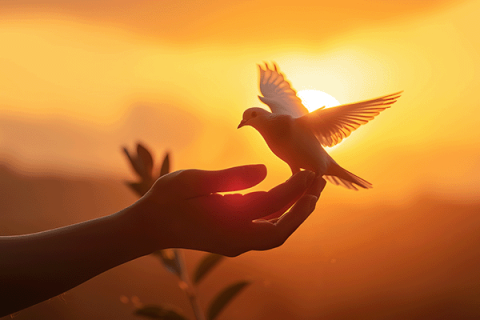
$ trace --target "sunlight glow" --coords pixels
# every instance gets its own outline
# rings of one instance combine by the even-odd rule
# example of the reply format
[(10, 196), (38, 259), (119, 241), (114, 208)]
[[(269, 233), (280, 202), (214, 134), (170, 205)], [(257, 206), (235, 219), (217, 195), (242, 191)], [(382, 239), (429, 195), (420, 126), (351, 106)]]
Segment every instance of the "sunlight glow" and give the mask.
[[(301, 99), (305, 107), (311, 112), (312, 112), (324, 106), (327, 108), (335, 107), (341, 104), (332, 96), (322, 91), (318, 90), (302, 90), (297, 92), (297, 96)], [(332, 147), (324, 147), (328, 150), (332, 150), (342, 143), (340, 143)]]
[(302, 90), (297, 93), (297, 95), (302, 101), (305, 107), (311, 112), (315, 110), (324, 106), (327, 108), (334, 107), (341, 104), (332, 96), (327, 93), (317, 90)]

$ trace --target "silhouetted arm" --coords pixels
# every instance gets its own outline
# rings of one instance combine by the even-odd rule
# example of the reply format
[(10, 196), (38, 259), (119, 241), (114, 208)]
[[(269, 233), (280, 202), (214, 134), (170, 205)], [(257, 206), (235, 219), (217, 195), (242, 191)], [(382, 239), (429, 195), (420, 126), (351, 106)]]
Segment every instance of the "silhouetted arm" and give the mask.
[[(255, 192), (243, 195), (221, 195), (216, 192), (241, 190), (255, 185), (264, 179), (266, 174), (265, 166), (239, 167), (216, 171), (189, 170), (173, 172), (158, 179), (149, 192), (131, 206), (111, 215), (69, 226), (28, 235), (0, 237), (0, 295), (2, 299), (0, 306), (0, 316), (12, 313), (60, 294), (111, 268), (160, 249), (171, 248), (185, 248), (213, 252), (233, 257), (249, 250), (265, 250), (281, 245), (311, 213), (325, 183), (321, 177), (314, 179), (311, 172), (301, 172), (268, 192)], [(283, 214), (294, 202), (295, 204), (288, 213)], [(270, 221), (261, 218), (266, 216)]]
[(131, 215), (138, 210), (138, 204), (134, 205), (112, 215), (60, 228), (33, 234), (17, 236), (0, 237), (0, 253), (1, 257), (0, 274), (0, 295), (2, 299), (0, 306), (0, 316), (4, 316), (60, 294), (113, 267), (141, 256), (148, 253), (139, 244), (138, 230), (132, 227)]

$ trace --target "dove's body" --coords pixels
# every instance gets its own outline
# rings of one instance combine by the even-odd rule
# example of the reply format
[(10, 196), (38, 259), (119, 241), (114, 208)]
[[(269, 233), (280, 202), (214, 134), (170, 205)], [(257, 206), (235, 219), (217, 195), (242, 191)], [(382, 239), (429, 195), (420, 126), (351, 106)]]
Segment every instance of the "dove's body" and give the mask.
[(266, 113), (264, 120), (252, 125), (262, 136), (273, 153), (289, 165), (293, 173), (299, 172), (300, 168), (309, 170), (321, 175), (325, 174), (329, 165), (333, 160), (322, 147), (312, 131), (308, 128), (296, 125), (297, 120), (287, 115), (276, 115), (262, 109)]
[(238, 128), (248, 124), (257, 129), (265, 140), (272, 152), (289, 165), (293, 174), (304, 168), (313, 171), (335, 184), (351, 189), (357, 190), (356, 186), (364, 188), (371, 188), (371, 184), (365, 180), (340, 167), (326, 151), (322, 146), (333, 146), (349, 135), (354, 130), (367, 122), (391, 105), (400, 96), (401, 92), (377, 98), (327, 109), (322, 108), (311, 113), (305, 108), (290, 85), (274, 64), (274, 71), (266, 65), (265, 69), (260, 68), (260, 87), (263, 97), (259, 96), (260, 100), (269, 106), (272, 112), (259, 108), (251, 108), (246, 110), (243, 115), (243, 119)]

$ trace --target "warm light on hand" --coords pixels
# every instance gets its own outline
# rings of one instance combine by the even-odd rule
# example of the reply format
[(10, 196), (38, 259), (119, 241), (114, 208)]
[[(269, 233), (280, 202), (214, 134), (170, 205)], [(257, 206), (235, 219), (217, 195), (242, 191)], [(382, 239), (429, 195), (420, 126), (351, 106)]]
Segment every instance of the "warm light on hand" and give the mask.
[[(266, 168), (262, 165), (250, 165), (216, 171), (188, 170), (174, 172), (159, 178), (152, 188), (140, 201), (143, 208), (141, 216), (137, 217), (145, 234), (146, 246), (152, 246), (152, 251), (158, 249), (158, 242), (168, 248), (183, 248), (206, 251), (231, 256), (235, 256), (250, 250), (265, 250), (279, 246), (295, 231), (314, 209), (317, 200), (326, 182), (309, 171), (303, 171), (293, 176), (285, 182), (266, 192), (253, 192), (242, 195), (238, 194), (221, 195), (217, 192), (235, 191), (252, 187), (262, 181), (266, 175)], [(292, 206), (291, 210), (286, 212)]]

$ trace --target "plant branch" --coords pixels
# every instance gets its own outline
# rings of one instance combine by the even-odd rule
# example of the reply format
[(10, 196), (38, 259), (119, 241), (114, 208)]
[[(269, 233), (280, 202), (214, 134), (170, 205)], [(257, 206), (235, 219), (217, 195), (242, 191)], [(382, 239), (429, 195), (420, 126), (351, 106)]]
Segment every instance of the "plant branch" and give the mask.
[(176, 251), (175, 253), (180, 269), (180, 278), (184, 285), (184, 290), (186, 293), (191, 305), (197, 320), (204, 320), (206, 319), (198, 301), (195, 289), (193, 286), (187, 271), (186, 268), (184, 254), (182, 250), (178, 249), (173, 249)]

